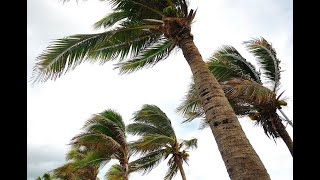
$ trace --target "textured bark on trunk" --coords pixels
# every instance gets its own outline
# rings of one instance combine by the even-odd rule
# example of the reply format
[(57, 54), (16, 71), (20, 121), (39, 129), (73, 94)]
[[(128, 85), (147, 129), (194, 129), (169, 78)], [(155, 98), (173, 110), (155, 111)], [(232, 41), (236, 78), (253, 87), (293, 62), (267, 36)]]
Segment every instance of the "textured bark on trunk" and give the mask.
[(123, 172), (122, 179), (124, 180), (128, 180), (128, 161), (125, 161), (122, 166), (123, 170), (124, 174)]
[(175, 157), (179, 170), (181, 174), (183, 180), (186, 180), (186, 176), (182, 165), (182, 160), (176, 157)]
[(200, 98), (200, 101), (205, 112), (206, 119), (209, 124), (228, 172), (229, 176), (232, 180), (269, 180), (270, 178), (261, 160), (248, 140), (235, 114), (218, 82), (215, 78), (209, 71), (198, 50), (193, 41), (192, 35), (185, 33), (181, 36), (184, 37), (179, 41), (179, 45), (191, 69), (196, 87), (196, 90)]
[(281, 119), (278, 118), (275, 123), (275, 126), (280, 136), (283, 140), (287, 146), (293, 158), (293, 142), (291, 138), (286, 130), (284, 125), (282, 124)]

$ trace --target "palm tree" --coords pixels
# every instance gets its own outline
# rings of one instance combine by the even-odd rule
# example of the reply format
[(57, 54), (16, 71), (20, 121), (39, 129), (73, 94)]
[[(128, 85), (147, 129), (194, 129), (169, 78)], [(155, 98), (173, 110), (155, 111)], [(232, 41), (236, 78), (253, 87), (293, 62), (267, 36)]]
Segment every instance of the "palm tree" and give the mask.
[(123, 172), (122, 177), (123, 180), (128, 180), (128, 162), (130, 154), (129, 153), (129, 148), (128, 144), (126, 140), (125, 130), (125, 126), (123, 121), (121, 115), (114, 110), (108, 109), (98, 114), (94, 115), (88, 120), (86, 122), (84, 126), (85, 131), (79, 134), (73, 138), (70, 144), (77, 148), (84, 146), (90, 151), (86, 156), (86, 157), (75, 163), (75, 166), (78, 167), (89, 166), (87, 165), (102, 167), (108, 162), (112, 159), (118, 160), (121, 166)]
[(92, 180), (96, 180), (99, 170), (99, 166), (92, 166), (88, 165), (88, 166), (77, 167), (77, 164), (87, 156), (91, 153), (86, 147), (82, 146), (82, 147), (72, 149), (68, 152), (66, 157), (67, 163), (53, 170), (53, 177), (57, 179), (72, 180), (81, 179)]
[(163, 160), (170, 156), (168, 163), (169, 168), (166, 174), (164, 179), (171, 180), (176, 174), (179, 170), (181, 174), (183, 180), (186, 180), (186, 176), (183, 167), (183, 162), (187, 163), (189, 155), (187, 152), (187, 149), (197, 147), (197, 139), (185, 140), (179, 141), (176, 136), (170, 120), (162, 110), (156, 106), (152, 105), (144, 105), (141, 110), (137, 111), (134, 115), (133, 119), (135, 123), (129, 124), (127, 127), (127, 132), (134, 135), (138, 135), (142, 136), (136, 141), (132, 142), (131, 147), (134, 152), (140, 153), (144, 156), (130, 163), (130, 166), (133, 171), (143, 171), (143, 175), (149, 172), (159, 164)]
[(51, 174), (47, 172), (48, 173), (44, 173), (42, 177), (42, 179), (39, 175), (35, 180), (53, 180), (53, 178)]
[[(239, 178), (266, 179), (270, 178), (263, 164), (245, 135), (238, 120), (221, 87), (215, 77), (211, 74), (201, 56), (193, 40), (193, 36), (191, 33), (191, 24), (196, 14), (194, 10), (188, 10), (188, 2), (185, 0), (159, 0), (155, 1), (145, 0), (105, 0), (111, 4), (113, 11), (95, 24), (95, 28), (105, 28), (105, 32), (94, 34), (86, 34), (74, 35), (59, 39), (54, 42), (37, 58), (37, 62), (34, 68), (32, 78), (34, 83), (47, 81), (48, 79), (54, 80), (63, 74), (73, 69), (84, 61), (105, 63), (110, 60), (121, 60), (115, 67), (120, 69), (120, 73), (129, 73), (144, 68), (150, 67), (167, 58), (175, 48), (180, 48), (192, 72), (196, 88), (198, 94), (208, 122), (214, 136), (228, 172), (231, 179)], [(241, 149), (241, 151), (235, 151), (235, 149)], [(62, 0), (65, 2), (70, 0)]]
[[(249, 51), (255, 56), (259, 66), (266, 78), (265, 85), (262, 82), (260, 76), (261, 73), (256, 71), (253, 65), (246, 61), (234, 47), (230, 46), (224, 46), (214, 53), (207, 63), (210, 70), (219, 81), (229, 101), (237, 115), (242, 116), (247, 115), (263, 127), (265, 134), (269, 137), (276, 138), (281, 137), (286, 144), (293, 157), (293, 142), (281, 120), (288, 122), (290, 125), (294, 125), (287, 117), (282, 110), (282, 106), (286, 106), (287, 102), (283, 99), (280, 98), (283, 92), (278, 95), (280, 80), (280, 62), (276, 56), (276, 52), (271, 45), (263, 38), (257, 38), (250, 41), (244, 42)], [(188, 118), (185, 122), (188, 122), (198, 117), (204, 116), (203, 110), (201, 107), (199, 98), (195, 92), (194, 84), (192, 83), (184, 100), (177, 109), (180, 112)], [(283, 118), (277, 114), (277, 109), (285, 117)], [(268, 83), (271, 83), (272, 87), (266, 87)], [(204, 123), (202, 127), (206, 127), (206, 123)]]

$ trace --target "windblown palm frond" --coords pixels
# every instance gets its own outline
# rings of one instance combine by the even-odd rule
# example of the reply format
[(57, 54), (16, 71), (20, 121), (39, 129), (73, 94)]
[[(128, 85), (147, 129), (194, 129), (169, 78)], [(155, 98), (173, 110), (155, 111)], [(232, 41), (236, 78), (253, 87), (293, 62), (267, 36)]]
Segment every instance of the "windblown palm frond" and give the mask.
[(260, 66), (263, 70), (263, 74), (273, 83), (273, 91), (276, 92), (280, 82), (280, 67), (279, 65), (280, 61), (276, 56), (276, 52), (275, 50), (268, 41), (261, 37), (260, 39), (254, 39), (249, 41), (245, 41), (244, 43), (249, 51), (250, 52), (256, 57), (258, 62)]
[[(37, 58), (37, 62), (33, 69), (33, 73), (31, 78), (33, 83), (44, 82), (48, 80), (55, 80), (64, 74), (75, 68), (80, 64), (84, 62), (98, 62), (102, 64), (108, 61), (112, 60), (127, 61), (117, 64), (116, 68), (120, 68), (120, 73), (128, 73), (145, 67), (149, 67), (154, 65), (158, 62), (167, 58), (176, 45), (175, 40), (170, 38), (170, 31), (166, 31), (169, 21), (185, 22), (186, 21), (190, 22), (194, 19), (195, 13), (192, 9), (189, 14), (186, 0), (160, 0), (156, 2), (147, 0), (105, 0), (111, 4), (114, 11), (94, 24), (94, 28), (105, 28), (105, 32), (94, 34), (86, 34), (74, 35), (59, 39), (51, 43), (43, 53)], [(64, 3), (70, 0), (63, 0)]]
[(237, 77), (247, 79), (251, 79), (257, 82), (257, 83), (261, 83), (260, 77), (260, 73), (256, 71), (256, 70), (253, 65), (240, 55), (240, 54), (235, 48), (231, 46), (225, 45), (215, 52), (211, 58), (209, 58), (208, 65), (209, 69), (218, 80), (219, 81), (225, 81), (230, 79), (228, 78)]
[(108, 170), (106, 174), (105, 175), (105, 179), (108, 180), (122, 180), (123, 172), (123, 171), (122, 167), (118, 164), (113, 164)]
[(161, 112), (161, 109), (154, 105), (144, 105), (141, 110), (138, 111), (134, 113), (133, 118), (133, 120), (134, 122), (143, 123), (150, 125), (156, 128), (160, 131), (161, 131), (161, 134), (166, 135), (169, 137), (174, 137), (175, 134), (170, 120), (162, 110)]
[(137, 56), (130, 60), (120, 63), (116, 64), (116, 69), (118, 68), (120, 69), (120, 73), (129, 73), (134, 72), (142, 68), (146, 68), (151, 67), (158, 63), (160, 60), (164, 60), (168, 57), (175, 46), (175, 45), (171, 40), (165, 39), (163, 41), (156, 44), (143, 51)]
[[(166, 176), (167, 179), (171, 179), (179, 169), (173, 165), (178, 161), (181, 165), (185, 160), (185, 163), (188, 159), (188, 153), (184, 150), (191, 148), (197, 148), (197, 139), (185, 140), (179, 143), (177, 139), (170, 120), (161, 109), (156, 106), (152, 105), (144, 105), (141, 110), (134, 113), (133, 119), (136, 123), (129, 124), (127, 127), (127, 132), (131, 134), (142, 136), (137, 140), (133, 141), (130, 145), (130, 149), (135, 153), (141, 153), (142, 157), (130, 163), (130, 167), (132, 171), (142, 171), (143, 174), (147, 174), (161, 162), (161, 161), (165, 159), (170, 155), (172, 156), (169, 161), (173, 161), (168, 164), (169, 168), (177, 168), (175, 169), (169, 169)], [(183, 171), (183, 168), (181, 167), (180, 171)], [(182, 148), (185, 148), (183, 151)]]
[(152, 152), (136, 160), (129, 163), (130, 170), (132, 170), (132, 172), (142, 172), (143, 176), (144, 175), (148, 173), (157, 166), (158, 166), (161, 161), (167, 156), (168, 156), (170, 152), (169, 153), (167, 149), (161, 149)]
[(131, 52), (131, 56), (136, 56), (138, 52), (148, 47), (158, 41), (155, 33), (145, 31), (144, 29), (151, 28), (155, 28), (155, 26), (149, 25), (138, 25), (127, 27), (121, 27), (114, 30), (107, 31), (102, 33), (85, 35), (85, 34), (71, 36), (61, 39), (56, 40), (48, 47), (46, 51), (37, 57), (37, 63), (34, 68), (32, 78), (34, 83), (47, 81), (48, 79), (54, 80), (69, 71), (74, 69), (77, 66), (85, 61), (92, 62), (97, 62), (104, 63), (109, 60), (113, 60), (119, 58), (126, 58)]
[(135, 152), (148, 153), (153, 151), (158, 150), (168, 145), (173, 144), (176, 142), (175, 138), (169, 137), (164, 135), (156, 134), (147, 134), (149, 135), (144, 135), (144, 136), (137, 140), (132, 143), (132, 151)]
[(77, 135), (72, 139), (70, 144), (75, 148), (80, 148), (81, 146), (85, 146), (88, 152), (85, 157), (80, 160), (74, 162), (75, 169), (81, 168), (87, 166), (98, 167), (102, 167), (112, 159), (116, 159), (121, 162), (128, 158), (129, 149), (126, 140), (125, 130), (125, 125), (120, 114), (113, 110), (109, 109), (94, 115), (89, 119), (85, 123), (83, 128), (85, 131)]
[(275, 101), (276, 95), (274, 92), (267, 88), (253, 81), (246, 80), (240, 79), (232, 79), (230, 80), (225, 82), (221, 82), (221, 85), (225, 93), (227, 98), (232, 101), (242, 102), (251, 104), (256, 105), (262, 105), (272, 103)]
[(178, 171), (178, 167), (177, 163), (173, 161), (173, 163), (169, 164), (168, 162), (169, 167), (167, 172), (164, 178), (164, 180), (170, 180), (176, 175)]
[(124, 11), (115, 11), (111, 13), (109, 13), (109, 14), (98, 21), (93, 25), (94, 27), (94, 29), (98, 29), (102, 28), (106, 29), (110, 27), (111, 27), (117, 23), (121, 22), (121, 20), (126, 19), (128, 17), (128, 13)]
[(184, 145), (185, 149), (193, 148), (191, 149), (196, 148), (197, 148), (197, 139), (195, 138), (188, 140), (183, 140), (181, 144), (180, 142), (180, 147), (183, 147)]

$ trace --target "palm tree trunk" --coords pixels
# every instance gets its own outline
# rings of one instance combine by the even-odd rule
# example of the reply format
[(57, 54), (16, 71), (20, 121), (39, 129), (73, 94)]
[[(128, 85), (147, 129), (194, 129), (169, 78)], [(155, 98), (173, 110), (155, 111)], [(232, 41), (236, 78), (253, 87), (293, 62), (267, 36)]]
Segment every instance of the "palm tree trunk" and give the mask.
[(186, 176), (182, 165), (182, 160), (176, 157), (175, 158), (176, 162), (178, 166), (180, 172), (183, 180), (186, 180)]
[(181, 35), (182, 39), (179, 41), (179, 45), (191, 69), (196, 87), (196, 89), (205, 112), (206, 119), (209, 124), (228, 172), (229, 176), (232, 180), (249, 179), (269, 180), (270, 178), (261, 160), (248, 140), (236, 116), (216, 78), (210, 73), (198, 50), (193, 41), (193, 37), (188, 32)]
[(276, 129), (280, 136), (283, 140), (287, 146), (293, 158), (293, 142), (291, 138), (285, 128), (285, 127), (282, 123), (280, 118), (278, 117), (276, 120), (274, 126), (275, 124)]
[(125, 161), (122, 166), (123, 170), (122, 180), (128, 180), (128, 161)]

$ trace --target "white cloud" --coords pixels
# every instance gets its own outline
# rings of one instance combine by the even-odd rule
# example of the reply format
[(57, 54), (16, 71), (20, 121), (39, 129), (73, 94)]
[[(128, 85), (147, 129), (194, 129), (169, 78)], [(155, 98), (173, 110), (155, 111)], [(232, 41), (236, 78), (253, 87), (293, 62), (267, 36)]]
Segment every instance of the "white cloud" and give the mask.
[[(126, 123), (128, 123), (133, 112), (138, 110), (144, 104), (154, 104), (160, 107), (171, 119), (178, 137), (186, 139), (196, 136), (199, 140), (199, 148), (190, 152), (190, 166), (184, 166), (188, 179), (200, 179), (204, 180), (213, 178), (221, 180), (229, 179), (221, 157), (209, 128), (199, 132), (197, 121), (189, 124), (180, 124), (182, 118), (175, 113), (175, 108), (181, 101), (190, 81), (191, 73), (180, 51), (173, 56), (151, 68), (128, 75), (119, 76), (117, 71), (113, 70), (112, 61), (102, 66), (89, 64), (83, 64), (54, 82), (50, 81), (33, 87), (28, 84), (27, 93), (28, 165), (28, 178), (32, 179), (37, 175), (41, 175), (47, 170), (63, 162), (64, 155), (67, 149), (66, 145), (72, 137), (79, 132), (85, 120), (95, 113), (99, 113), (105, 109), (110, 108), (117, 110), (123, 116)], [(284, 95), (290, 97), (288, 107), (284, 109), (290, 119), (293, 118), (292, 109), (292, 2), (265, 1), (249, 0), (239, 2), (218, 0), (214, 1), (207, 1), (200, 0), (191, 2), (191, 6), (198, 9), (196, 20), (193, 26), (194, 39), (204, 59), (210, 57), (214, 50), (224, 44), (234, 45), (242, 55), (250, 61), (254, 61), (253, 57), (247, 52), (241, 43), (253, 37), (263, 36), (274, 45), (282, 64), (282, 90), (286, 90)], [(106, 3), (95, 1), (79, 2), (78, 6), (74, 1), (63, 5), (57, 1), (43, 0), (29, 0), (28, 5), (27, 43), (28, 59), (28, 81), (36, 58), (53, 39), (60, 38), (67, 35), (81, 33), (92, 33), (92, 24), (97, 20), (107, 14), (109, 9)], [(292, 179), (292, 158), (285, 144), (279, 139), (276, 144), (265, 136), (261, 127), (254, 127), (249, 119), (240, 119), (243, 129), (266, 167), (272, 179), (281, 180)], [(145, 180), (152, 178), (157, 179), (164, 177), (166, 170), (166, 163), (162, 163), (156, 169), (146, 176), (132, 173), (131, 178)], [(59, 149), (53, 153), (44, 153), (53, 146)], [(56, 162), (48, 163), (43, 153)], [(287, 128), (292, 138), (292, 127)], [(174, 179), (181, 179), (179, 173)], [(44, 146), (35, 150), (35, 146)], [(104, 173), (105, 169), (100, 174)]]

